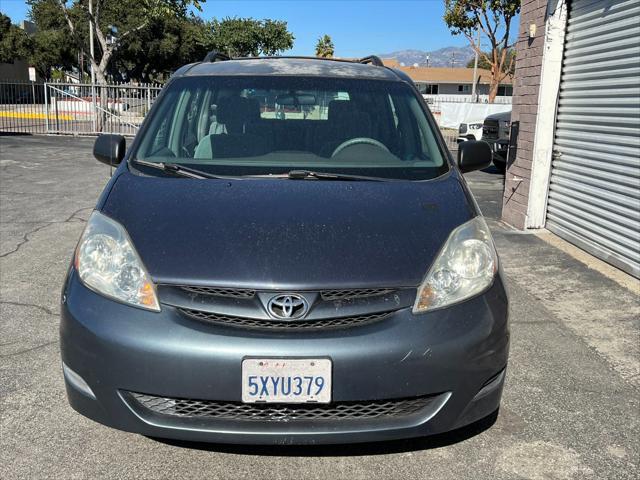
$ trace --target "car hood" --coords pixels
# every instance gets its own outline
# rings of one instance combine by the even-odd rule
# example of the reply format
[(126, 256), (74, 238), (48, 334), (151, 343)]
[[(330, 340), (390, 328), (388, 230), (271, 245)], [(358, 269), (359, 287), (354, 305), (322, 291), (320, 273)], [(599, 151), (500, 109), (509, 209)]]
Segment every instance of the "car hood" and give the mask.
[(501, 112), (489, 115), (484, 119), (486, 120), (488, 119), (493, 120), (504, 120), (509, 121), (511, 117), (511, 111), (507, 111), (505, 112)]
[(125, 172), (115, 182), (101, 209), (103, 213), (118, 221), (125, 227), (150, 274), (156, 283), (245, 287), (272, 289), (295, 289), (411, 286), (418, 285), (453, 228), (476, 215), (475, 206), (455, 174), (424, 182), (359, 182), (271, 179), (217, 180), (147, 177)]

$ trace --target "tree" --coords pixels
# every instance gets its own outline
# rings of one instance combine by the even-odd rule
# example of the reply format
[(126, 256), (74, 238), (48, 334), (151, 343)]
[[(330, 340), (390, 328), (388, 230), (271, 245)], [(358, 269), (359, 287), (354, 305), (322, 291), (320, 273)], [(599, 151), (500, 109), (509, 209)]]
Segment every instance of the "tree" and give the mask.
[[(50, 4), (54, 2), (62, 14), (69, 34), (77, 46), (88, 58), (95, 72), (99, 83), (107, 83), (107, 69), (116, 50), (122, 46), (124, 42), (146, 28), (155, 20), (160, 18), (173, 17), (185, 18), (187, 14), (187, 8), (192, 4), (199, 10), (201, 0), (92, 0), (93, 11), (89, 11), (89, 2), (85, 0), (27, 0), (33, 11), (41, 3)], [(88, 26), (91, 21), (94, 30), (97, 47), (95, 53), (91, 55), (88, 40)]]
[[(69, 41), (70, 33), (56, 0), (28, 1), (30, 6), (29, 19), (36, 24), (36, 29), (32, 37), (32, 47), (29, 57), (29, 61), (36, 69), (40, 75), (47, 80), (51, 78), (52, 69), (69, 70), (77, 63), (78, 49), (73, 41)], [(85, 29), (88, 33), (88, 25)]]
[(31, 40), (25, 31), (17, 26), (12, 24), (10, 18), (0, 12), (0, 63), (13, 63), (13, 60), (27, 58), (31, 47)]
[[(464, 35), (481, 58), (489, 64), (492, 74), (489, 92), (489, 102), (493, 102), (496, 96), (500, 82), (505, 78), (513, 68), (515, 63), (515, 55), (507, 56), (509, 50), (513, 48), (514, 44), (510, 43), (511, 23), (513, 19), (520, 11), (520, 0), (444, 0), (445, 8), (444, 21), (454, 35)], [(492, 50), (487, 54), (481, 51), (474, 38), (478, 28), (488, 39)]]
[[(210, 34), (206, 23), (193, 14), (180, 15), (160, 15), (149, 18), (145, 27), (120, 40), (109, 61), (104, 75), (120, 81), (143, 81), (162, 80), (172, 71), (184, 64), (200, 60), (211, 49)], [(51, 68), (69, 71), (77, 65), (79, 51), (87, 61), (81, 67), (82, 73), (88, 73), (84, 66), (90, 62), (86, 50), (89, 43), (89, 23), (80, 7), (69, 5), (68, 10), (75, 22), (76, 34), (81, 40), (73, 42), (67, 22), (57, 0), (27, 0), (31, 7), (29, 17), (36, 25), (32, 62), (45, 78), (49, 77)], [(118, 31), (135, 26), (144, 12), (137, 0), (121, 0), (120, 3), (105, 2), (100, 13), (101, 20), (106, 26), (117, 25)], [(100, 62), (102, 53), (96, 40), (96, 61)]]
[(293, 47), (293, 42), (295, 38), (292, 33), (287, 30), (287, 21), (272, 20), (268, 19), (258, 20), (251, 18), (231, 18), (227, 17), (221, 21), (214, 19), (209, 24), (211, 35), (211, 44), (213, 49), (223, 52), (233, 57), (240, 57), (264, 55), (271, 56)]
[(325, 34), (318, 39), (315, 49), (315, 54), (317, 57), (328, 58), (332, 58), (334, 55), (334, 45), (332, 40), (330, 36)]
[[(506, 73), (513, 76), (515, 72), (515, 49), (511, 48), (507, 53), (507, 59), (503, 67)], [(478, 64), (478, 68), (487, 70), (491, 70), (491, 64), (488, 60), (492, 54), (491, 52), (483, 52), (483, 54), (479, 55)], [(466, 64), (467, 68), (474, 68), (474, 60), (473, 58)]]
[(169, 73), (187, 63), (201, 61), (212, 48), (209, 29), (204, 21), (197, 17), (188, 16), (184, 18), (168, 17), (154, 20), (148, 27), (140, 31), (121, 46), (115, 54), (112, 60), (112, 74), (122, 80), (154, 81), (163, 79)]

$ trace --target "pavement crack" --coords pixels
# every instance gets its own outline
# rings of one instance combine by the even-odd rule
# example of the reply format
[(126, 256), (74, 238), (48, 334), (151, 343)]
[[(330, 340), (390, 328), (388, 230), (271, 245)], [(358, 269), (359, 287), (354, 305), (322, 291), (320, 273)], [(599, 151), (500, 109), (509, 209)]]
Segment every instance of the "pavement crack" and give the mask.
[(6, 252), (0, 255), (0, 258), (4, 258), (15, 253), (19, 251), (22, 246), (29, 242), (30, 239), (29, 236), (36, 233), (41, 230), (51, 225), (51, 222), (39, 226), (25, 233), (14, 249), (8, 252)]
[(0, 254), (0, 258), (4, 258), (17, 252), (21, 249), (23, 245), (27, 244), (31, 240), (30, 236), (49, 226), (56, 224), (73, 223), (83, 223), (87, 221), (77, 216), (81, 211), (86, 210), (93, 209), (93, 207), (83, 207), (78, 209), (71, 213), (65, 220), (61, 221), (47, 222), (25, 233), (14, 249), (8, 252)]
[(515, 325), (552, 325), (557, 323), (551, 320), (535, 320), (527, 321), (515, 320), (511, 320), (510, 324), (511, 323)]
[(0, 358), (4, 358), (9, 357), (16, 356), (27, 353), (46, 347), (55, 343), (57, 343), (57, 340), (51, 340), (53, 341), (46, 342), (42, 344), (36, 345), (36, 346), (21, 350), (12, 353), (0, 355)]
[(38, 309), (50, 315), (55, 316), (60, 316), (60, 314), (55, 312), (48, 308), (40, 305), (35, 304), (16, 302), (10, 301), (6, 301), (2, 300), (4, 301), (0, 301), (0, 304), (4, 304), (9, 305), (23, 307), (29, 307)]

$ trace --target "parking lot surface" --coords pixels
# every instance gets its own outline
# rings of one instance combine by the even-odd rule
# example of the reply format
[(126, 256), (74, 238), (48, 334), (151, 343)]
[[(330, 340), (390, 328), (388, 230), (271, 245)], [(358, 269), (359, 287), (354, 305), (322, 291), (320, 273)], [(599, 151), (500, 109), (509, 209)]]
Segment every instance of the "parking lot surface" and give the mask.
[(632, 281), (605, 274), (595, 265), (587, 265), (545, 240), (545, 235), (521, 234), (499, 222), (503, 179), (496, 171), (477, 172), (466, 176), (483, 211), (490, 220), (510, 290), (512, 347), (502, 407), (495, 423), (486, 422), (446, 435), (409, 441), (329, 447), (238, 447), (161, 441), (106, 428), (76, 414), (67, 404), (59, 359), (58, 334), (60, 288), (77, 240), (110, 171), (91, 157), (92, 139), (79, 138), (0, 136), (0, 466), (0, 478), (110, 478), (375, 479), (637, 479), (640, 459), (640, 335), (640, 297)]

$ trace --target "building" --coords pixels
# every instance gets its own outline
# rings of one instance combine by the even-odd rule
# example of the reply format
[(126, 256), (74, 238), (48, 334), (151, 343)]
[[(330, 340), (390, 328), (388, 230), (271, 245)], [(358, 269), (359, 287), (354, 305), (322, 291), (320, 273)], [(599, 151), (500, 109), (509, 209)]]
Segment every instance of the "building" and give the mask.
[[(421, 93), (425, 95), (470, 96), (473, 90), (474, 68), (445, 68), (412, 66), (408, 67), (400, 65), (396, 59), (384, 59), (383, 61), (386, 66), (399, 69), (407, 73), (415, 83)], [(491, 77), (491, 71), (478, 68), (477, 73), (476, 93), (481, 96), (488, 96)], [(507, 77), (499, 87), (498, 97), (511, 96), (513, 92), (511, 77)]]
[(505, 181), (503, 220), (519, 229), (547, 229), (568, 241), (636, 277), (640, 274), (640, 0), (523, 0), (516, 52), (517, 57), (512, 116), (512, 144)]
[[(400, 69), (406, 72), (414, 81), (420, 92), (427, 95), (471, 95), (473, 87), (474, 72), (474, 68), (443, 68), (421, 67), (400, 67)], [(476, 93), (479, 95), (488, 95), (491, 77), (491, 72), (484, 69), (477, 69), (477, 74)], [(498, 96), (512, 96), (512, 79), (508, 76), (500, 85), (498, 89)]]

